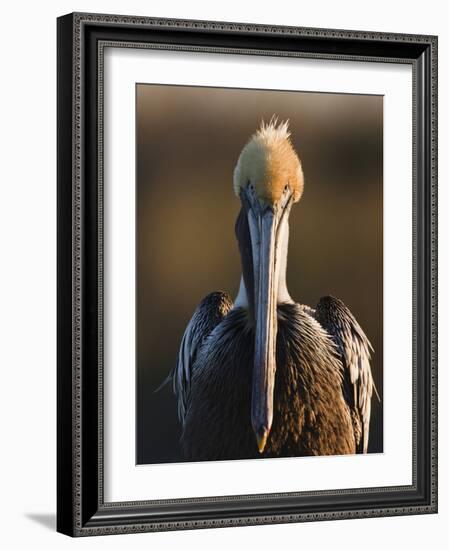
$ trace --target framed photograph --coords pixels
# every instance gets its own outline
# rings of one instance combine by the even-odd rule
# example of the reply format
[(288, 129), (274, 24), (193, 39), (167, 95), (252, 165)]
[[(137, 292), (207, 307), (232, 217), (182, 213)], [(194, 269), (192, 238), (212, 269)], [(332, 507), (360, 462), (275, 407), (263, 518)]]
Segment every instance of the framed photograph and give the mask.
[(437, 512), (437, 37), (430, 36), (75, 13), (58, 18), (58, 532), (78, 536), (428, 513)]

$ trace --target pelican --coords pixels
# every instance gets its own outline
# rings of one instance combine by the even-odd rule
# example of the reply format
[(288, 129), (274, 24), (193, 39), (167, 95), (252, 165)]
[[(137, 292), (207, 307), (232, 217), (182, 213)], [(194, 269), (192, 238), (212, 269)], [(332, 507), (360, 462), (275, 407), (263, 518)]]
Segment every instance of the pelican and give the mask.
[(238, 293), (234, 303), (226, 292), (212, 292), (201, 301), (187, 325), (181, 342), (176, 365), (171, 376), (182, 428), (181, 445), (186, 460), (215, 460), (366, 453), (368, 449), (371, 401), (374, 384), (370, 366), (372, 347), (358, 322), (342, 301), (331, 296), (322, 297), (315, 308), (296, 303), (289, 294), (286, 279), (290, 209), (302, 197), (304, 183), (302, 165), (291, 143), (288, 122), (279, 122), (274, 118), (268, 123), (263, 122), (242, 150), (234, 171), (233, 188), (242, 205), (235, 227), (241, 259), (242, 274)]

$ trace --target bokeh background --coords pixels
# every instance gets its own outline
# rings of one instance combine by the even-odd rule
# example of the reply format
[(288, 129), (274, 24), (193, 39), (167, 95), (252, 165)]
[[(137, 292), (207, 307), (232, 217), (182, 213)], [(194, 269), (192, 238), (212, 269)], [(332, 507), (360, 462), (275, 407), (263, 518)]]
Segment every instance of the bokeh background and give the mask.
[[(302, 200), (292, 208), (290, 219), (290, 239), (287, 277), (290, 293), (296, 301), (314, 306), (322, 295), (331, 294), (342, 299), (355, 315), (374, 346), (373, 374), (381, 399), (383, 394), (382, 255), (383, 100), (382, 96), (234, 89), (139, 84), (136, 88), (137, 196), (137, 416), (136, 455), (138, 464), (183, 461), (179, 446), (180, 427), (177, 420), (176, 403), (169, 384), (155, 392), (173, 367), (184, 330), (199, 301), (212, 290), (226, 290), (234, 297), (237, 293), (241, 270), (234, 225), (240, 206), (232, 188), (233, 169), (242, 148), (263, 119), (269, 120), (274, 113), (281, 119), (289, 119), (293, 143), (300, 156), (305, 176), (305, 188)], [(382, 403), (373, 398), (369, 452), (383, 452), (383, 420)]]

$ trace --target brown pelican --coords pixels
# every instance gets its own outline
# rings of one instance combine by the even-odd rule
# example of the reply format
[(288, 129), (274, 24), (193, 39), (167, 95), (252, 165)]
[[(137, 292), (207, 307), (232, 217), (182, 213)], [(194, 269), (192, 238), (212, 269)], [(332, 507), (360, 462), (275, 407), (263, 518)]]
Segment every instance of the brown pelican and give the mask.
[(182, 429), (181, 445), (188, 460), (211, 460), (266, 457), (367, 453), (372, 394), (374, 386), (370, 365), (371, 345), (357, 321), (343, 302), (330, 296), (321, 298), (315, 309), (294, 302), (287, 289), (286, 276), (290, 208), (301, 199), (304, 183), (301, 163), (291, 143), (288, 122), (280, 123), (273, 119), (267, 124), (263, 123), (242, 150), (234, 172), (234, 190), (242, 205), (235, 227), (241, 258), (242, 272), (239, 292), (233, 304), (226, 292), (212, 292), (201, 301), (187, 326), (181, 343), (176, 366), (172, 375)]

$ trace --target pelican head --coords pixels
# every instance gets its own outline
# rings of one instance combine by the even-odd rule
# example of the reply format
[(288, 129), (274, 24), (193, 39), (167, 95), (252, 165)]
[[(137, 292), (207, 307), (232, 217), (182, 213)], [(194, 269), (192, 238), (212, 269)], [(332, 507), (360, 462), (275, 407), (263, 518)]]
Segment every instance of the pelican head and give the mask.
[(267, 124), (263, 123), (242, 150), (234, 172), (234, 189), (242, 204), (241, 216), (246, 218), (245, 229), (237, 232), (242, 257), (243, 279), (255, 324), (255, 344), (252, 389), (251, 421), (260, 454), (264, 449), (272, 426), (273, 414), (274, 385), (276, 368), (277, 303), (291, 300), (286, 289), (285, 277), (288, 239), (288, 218), (292, 204), (300, 200), (303, 190), (304, 180), (300, 161), (291, 143), (288, 121), (280, 123), (274, 118)]

